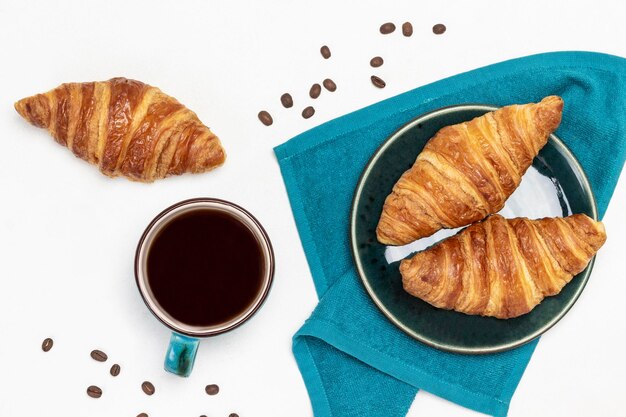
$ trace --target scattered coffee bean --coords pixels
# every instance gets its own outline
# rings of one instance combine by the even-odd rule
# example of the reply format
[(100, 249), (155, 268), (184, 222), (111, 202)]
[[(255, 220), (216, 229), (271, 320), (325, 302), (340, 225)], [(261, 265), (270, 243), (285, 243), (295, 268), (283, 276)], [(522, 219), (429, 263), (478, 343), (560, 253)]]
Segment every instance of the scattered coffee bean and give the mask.
[(325, 87), (328, 91), (332, 92), (336, 91), (337, 87), (334, 81), (328, 78), (323, 81), (324, 88)]
[(411, 23), (409, 22), (405, 22), (402, 26), (402, 32), (405, 37), (409, 37), (412, 36), (413, 32), (413, 27)]
[(99, 362), (105, 362), (108, 358), (108, 357), (105, 353), (101, 351), (96, 349), (91, 352), (90, 355), (93, 359)]
[(389, 34), (395, 31), (396, 27), (393, 23), (389, 22), (387, 22), (380, 26), (380, 33), (383, 34)]
[(219, 386), (215, 384), (210, 384), (205, 387), (205, 390), (208, 395), (215, 395), (219, 393)]
[(240, 416), (236, 413), (233, 413), (229, 414), (229, 417), (238, 417)]
[(446, 26), (443, 24), (435, 24), (432, 29), (433, 33), (438, 35), (443, 34), (446, 30)]
[(110, 374), (114, 377), (118, 376), (120, 372), (121, 368), (119, 364), (114, 364), (110, 369)]
[(383, 65), (384, 61), (382, 57), (378, 56), (376, 56), (370, 60), (370, 65), (373, 67), (379, 67)]
[(291, 108), (293, 105), (293, 100), (291, 95), (287, 93), (286, 93), (282, 95), (280, 99), (282, 104), (285, 108)]
[(325, 45), (320, 48), (320, 52), (324, 59), (329, 59), (331, 56), (331, 52), (328, 46)]
[(318, 84), (316, 83), (312, 85), (310, 89), (309, 94), (311, 98), (315, 99), (319, 97), (321, 92), (321, 86)]
[(41, 347), (44, 352), (48, 352), (53, 346), (53, 341), (51, 338), (47, 338), (43, 340)]
[(141, 413), (136, 416), (138, 417), (148, 417), (148, 414), (146, 413)]
[(155, 393), (155, 389), (154, 385), (150, 382), (148, 381), (144, 381), (141, 386), (142, 389), (145, 394), (150, 396), (154, 394)]
[(258, 115), (259, 120), (266, 126), (269, 126), (273, 124), (273, 120), (271, 115), (266, 111), (262, 110), (264, 111), (259, 112)]
[(95, 386), (92, 385), (87, 388), (87, 395), (93, 398), (100, 398), (102, 394), (102, 390), (99, 387)]
[(386, 85), (385, 81), (378, 77), (379, 76), (372, 75), (371, 77), (371, 81), (373, 84), (375, 86), (379, 88), (384, 88)]
[(302, 117), (306, 119), (307, 119), (313, 116), (315, 112), (315, 109), (311, 106), (307, 106), (302, 112)]

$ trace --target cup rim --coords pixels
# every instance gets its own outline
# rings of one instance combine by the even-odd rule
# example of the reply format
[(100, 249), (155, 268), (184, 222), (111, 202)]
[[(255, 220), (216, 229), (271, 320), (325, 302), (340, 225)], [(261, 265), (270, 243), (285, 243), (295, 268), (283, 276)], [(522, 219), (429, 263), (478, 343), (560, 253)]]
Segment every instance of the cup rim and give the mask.
[[(135, 252), (134, 267), (135, 281), (142, 299), (150, 312), (163, 324), (174, 332), (196, 338), (213, 336), (233, 330), (248, 321), (259, 309), (264, 304), (272, 285), (274, 276), (275, 260), (273, 248), (267, 233), (259, 221), (249, 212), (241, 206), (226, 200), (207, 197), (187, 199), (173, 204), (163, 210), (152, 219), (145, 229), (140, 238)], [(141, 283), (147, 280), (147, 276), (140, 278), (141, 271), (140, 256), (149, 234), (162, 219), (172, 212), (180, 208), (199, 203), (209, 203), (215, 206), (223, 206), (231, 209), (249, 220), (248, 227), (253, 225), (262, 241), (260, 242), (267, 257), (268, 263), (266, 270), (267, 279), (265, 280), (263, 288), (255, 302), (231, 323), (214, 329), (198, 330), (191, 330), (177, 326), (176, 322), (183, 324), (179, 321), (169, 317), (163, 310), (159, 308), (158, 303), (143, 290), (146, 285)], [(240, 217), (233, 216), (238, 220), (244, 223)]]

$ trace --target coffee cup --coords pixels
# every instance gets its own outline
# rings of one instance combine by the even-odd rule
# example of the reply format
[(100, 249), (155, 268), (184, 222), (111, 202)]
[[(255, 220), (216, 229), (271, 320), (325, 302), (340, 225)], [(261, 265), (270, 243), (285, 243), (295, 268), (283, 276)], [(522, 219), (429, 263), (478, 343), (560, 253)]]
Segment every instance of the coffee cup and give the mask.
[(242, 207), (227, 201), (211, 198), (196, 198), (174, 204), (157, 215), (146, 228), (138, 243), (135, 259), (135, 274), (137, 286), (146, 305), (156, 318), (173, 331), (165, 359), (165, 370), (184, 377), (189, 376), (192, 370), (200, 339), (215, 336), (236, 328), (251, 318), (264, 302), (271, 287), (274, 271), (274, 255), (270, 240), (258, 220)]

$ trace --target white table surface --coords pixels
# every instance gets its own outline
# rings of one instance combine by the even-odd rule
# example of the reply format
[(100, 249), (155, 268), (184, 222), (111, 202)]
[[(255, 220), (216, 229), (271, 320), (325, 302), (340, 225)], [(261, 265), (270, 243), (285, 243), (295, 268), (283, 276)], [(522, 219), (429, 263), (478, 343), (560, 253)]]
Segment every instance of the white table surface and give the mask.
[[(205, 0), (167, 1), (0, 1), (0, 195), (0, 416), (134, 416), (145, 410), (150, 416), (225, 416), (234, 411), (242, 417), (312, 416), (309, 400), (291, 351), (291, 337), (316, 306), (316, 296), (272, 148), (298, 133), (346, 113), (420, 85), (473, 68), (532, 53), (557, 50), (593, 50), (626, 56), (626, 10), (624, 1), (448, 1), (426, 2), (246, 1), (212, 2)], [(147, 222), (164, 207), (181, 199), (209, 195), (235, 201), (252, 211), (265, 226), (273, 241), (277, 260), (275, 284), (264, 307), (252, 321), (234, 332), (202, 342), (192, 376), (186, 380), (164, 373), (161, 365), (170, 333), (147, 312), (135, 287), (132, 268), (135, 245)], [(12, 109), (14, 100), (55, 87), (62, 82), (103, 80), (122, 75), (156, 85), (188, 106), (221, 137), (229, 155), (225, 166), (209, 174), (168, 179), (149, 185), (109, 179), (55, 143), (46, 133), (25, 123)], [(626, 174), (622, 176), (605, 218), (609, 239), (599, 254), (591, 281), (572, 311), (542, 339), (513, 399), (509, 416), (623, 416), (626, 318), (622, 307), (626, 290), (623, 261), (626, 244)], [(408, 416), (471, 416), (475, 413), (424, 392), (419, 392)], [(412, 38), (379, 35), (378, 25), (390, 20), (399, 25), (409, 19), (416, 30)], [(339, 89), (314, 101), (308, 98), (308, 87), (328, 77), (336, 81)], [(262, 109), (270, 110), (276, 123), (268, 129), (255, 116)], [(280, 108), (279, 96), (290, 91), (296, 103), (292, 110)], [(101, 386), (105, 394), (97, 401), (84, 394), (87, 385)], [(96, 363), (88, 355), (96, 347), (111, 357), (106, 364)], [(368, 77), (375, 72), (388, 82), (384, 91), (372, 87)], [(149, 398), (139, 390), (142, 380), (153, 381), (157, 393)], [(385, 66), (373, 71), (367, 63), (375, 54), (385, 57)], [(39, 346), (48, 335), (56, 340), (53, 349), (44, 355)], [(222, 391), (213, 398), (204, 393), (205, 384), (218, 383)], [(309, 120), (301, 119), (300, 110), (313, 103), (317, 113)], [(432, 24), (445, 23), (449, 29), (442, 37), (431, 34)], [(112, 379), (107, 370), (114, 361), (122, 365), (122, 374)], [(318, 53), (321, 45), (328, 44), (334, 56), (326, 62)]]

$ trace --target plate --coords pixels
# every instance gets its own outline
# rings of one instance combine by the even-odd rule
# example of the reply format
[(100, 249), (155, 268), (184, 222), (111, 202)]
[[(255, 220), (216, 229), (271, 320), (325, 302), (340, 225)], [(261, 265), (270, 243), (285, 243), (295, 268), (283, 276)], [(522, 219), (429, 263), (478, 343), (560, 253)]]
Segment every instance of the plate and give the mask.
[[(410, 168), (428, 140), (441, 128), (470, 120), (498, 108), (484, 105), (458, 105), (429, 112), (408, 123), (387, 139), (374, 154), (362, 174), (355, 192), (351, 214), (351, 247), (358, 272), (367, 291), (382, 313), (398, 327), (412, 337), (426, 344), (445, 351), (470, 354), (492, 353), (511, 349), (531, 341), (548, 330), (566, 314), (581, 294), (589, 278), (595, 257), (558, 295), (546, 298), (528, 314), (507, 320), (467, 315), (453, 311), (438, 309), (421, 300), (410, 295), (403, 290), (399, 270), (399, 260), (456, 232), (448, 230), (441, 231), (432, 236), (401, 247), (386, 246), (377, 242), (375, 231), (385, 199), (402, 173)], [(575, 213), (583, 213), (597, 220), (597, 211), (594, 197), (583, 169), (568, 148), (555, 135), (551, 135), (546, 145), (540, 152), (523, 178), (520, 186), (508, 200), (500, 214), (506, 217), (526, 217), (533, 218), (565, 216)]]

